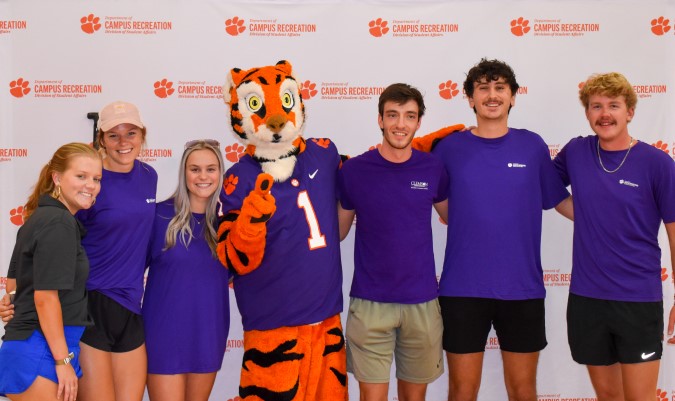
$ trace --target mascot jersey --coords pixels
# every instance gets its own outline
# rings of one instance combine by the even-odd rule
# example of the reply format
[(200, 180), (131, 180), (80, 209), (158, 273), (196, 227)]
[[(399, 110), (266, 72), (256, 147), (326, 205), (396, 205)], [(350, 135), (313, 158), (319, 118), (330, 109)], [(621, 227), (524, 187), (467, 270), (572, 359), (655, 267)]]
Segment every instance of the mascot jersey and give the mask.
[(550, 209), (569, 196), (551, 161), (547, 144), (536, 134), (527, 130), (510, 128), (505, 136), (492, 139), (478, 137), (467, 131), (456, 133), (441, 141), (434, 151), (443, 161), (449, 174), (448, 211), (448, 229), (445, 258), (440, 284), (440, 295), (515, 300), (545, 298), (540, 252), (542, 221), (542, 209)]
[[(666, 223), (675, 222), (675, 163), (666, 153), (647, 144), (640, 142), (633, 146), (623, 165), (614, 173), (608, 173), (602, 170), (598, 158), (598, 138), (594, 135), (572, 139), (557, 156), (554, 162), (565, 183), (571, 185), (574, 198), (574, 217), (573, 262), (570, 292), (583, 296), (600, 299), (635, 302), (654, 302), (662, 300), (661, 255), (657, 237), (662, 219)], [(619, 167), (627, 151), (599, 151), (604, 167), (611, 171)]]
[(90, 274), (87, 283), (87, 290), (100, 292), (136, 314), (140, 314), (147, 249), (155, 213), (155, 201), (158, 175), (151, 166), (136, 160), (131, 171), (127, 173), (119, 173), (103, 169), (101, 191), (97, 197), (96, 204), (89, 209), (79, 211), (76, 215), (86, 228), (87, 236), (83, 238), (82, 242), (90, 262)]
[[(283, 182), (274, 182), (270, 193), (276, 198), (277, 211), (267, 223), (267, 244), (261, 265), (251, 273), (234, 276), (234, 290), (241, 316), (244, 330), (269, 330), (285, 326), (295, 326), (317, 323), (342, 311), (342, 278), (337, 219), (337, 172), (341, 161), (335, 146), (329, 139), (308, 139), (303, 151), (299, 154), (291, 177)], [(221, 193), (222, 211), (241, 209), (243, 199), (251, 192), (257, 177), (262, 171), (259, 163), (248, 154), (243, 157), (225, 173), (224, 189)]]

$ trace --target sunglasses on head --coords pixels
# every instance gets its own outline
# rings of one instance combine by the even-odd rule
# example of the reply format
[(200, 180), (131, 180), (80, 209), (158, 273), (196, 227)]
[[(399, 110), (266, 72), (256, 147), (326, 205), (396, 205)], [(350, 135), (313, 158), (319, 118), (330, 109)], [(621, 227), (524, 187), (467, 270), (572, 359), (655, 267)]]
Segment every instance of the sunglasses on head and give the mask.
[(219, 148), (220, 145), (218, 141), (211, 139), (199, 139), (197, 140), (192, 140), (185, 143), (184, 149), (187, 149), (195, 146), (199, 144), (206, 144), (215, 148)]

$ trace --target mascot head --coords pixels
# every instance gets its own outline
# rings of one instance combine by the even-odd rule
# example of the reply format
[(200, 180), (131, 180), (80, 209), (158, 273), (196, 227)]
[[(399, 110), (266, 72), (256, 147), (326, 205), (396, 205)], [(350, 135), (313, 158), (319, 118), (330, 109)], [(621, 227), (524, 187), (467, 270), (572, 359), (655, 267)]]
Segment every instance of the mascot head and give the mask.
[(232, 69), (223, 88), (224, 102), (230, 107), (230, 120), (233, 130), (247, 147), (247, 152), (261, 164), (263, 171), (273, 176), (276, 181), (284, 181), (291, 176), (299, 150), (305, 119), (304, 108), (298, 83), (292, 74), (292, 67), (288, 61), (280, 61), (275, 65), (242, 70), (237, 68)]

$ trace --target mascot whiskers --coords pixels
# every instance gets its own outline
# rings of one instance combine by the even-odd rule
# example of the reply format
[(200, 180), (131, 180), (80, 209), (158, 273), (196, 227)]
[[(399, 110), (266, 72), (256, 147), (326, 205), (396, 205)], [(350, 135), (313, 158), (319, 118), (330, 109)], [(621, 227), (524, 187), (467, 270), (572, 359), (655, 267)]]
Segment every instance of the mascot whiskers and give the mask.
[[(223, 219), (219, 229), (218, 255), (223, 264), (234, 273), (234, 289), (244, 328), (244, 351), (239, 392), (243, 400), (327, 401), (348, 399), (345, 346), (340, 317), (343, 306), (342, 281), (337, 214), (337, 175), (342, 159), (331, 139), (303, 138), (305, 115), (299, 84), (293, 76), (291, 64), (281, 60), (276, 65), (242, 70), (232, 69), (223, 90), (224, 101), (229, 107), (232, 128), (246, 146), (245, 155), (225, 173), (225, 182), (221, 195)], [(432, 141), (463, 127), (453, 126), (416, 140), (416, 148), (429, 150)]]

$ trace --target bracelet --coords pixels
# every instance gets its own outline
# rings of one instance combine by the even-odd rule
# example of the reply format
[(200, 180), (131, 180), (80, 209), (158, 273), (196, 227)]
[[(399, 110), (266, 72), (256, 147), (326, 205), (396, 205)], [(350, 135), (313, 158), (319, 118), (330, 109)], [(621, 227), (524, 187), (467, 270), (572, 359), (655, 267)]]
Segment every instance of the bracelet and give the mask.
[(56, 359), (55, 361), (55, 365), (69, 365), (71, 361), (74, 357), (74, 353), (72, 352), (70, 352), (65, 359)]

